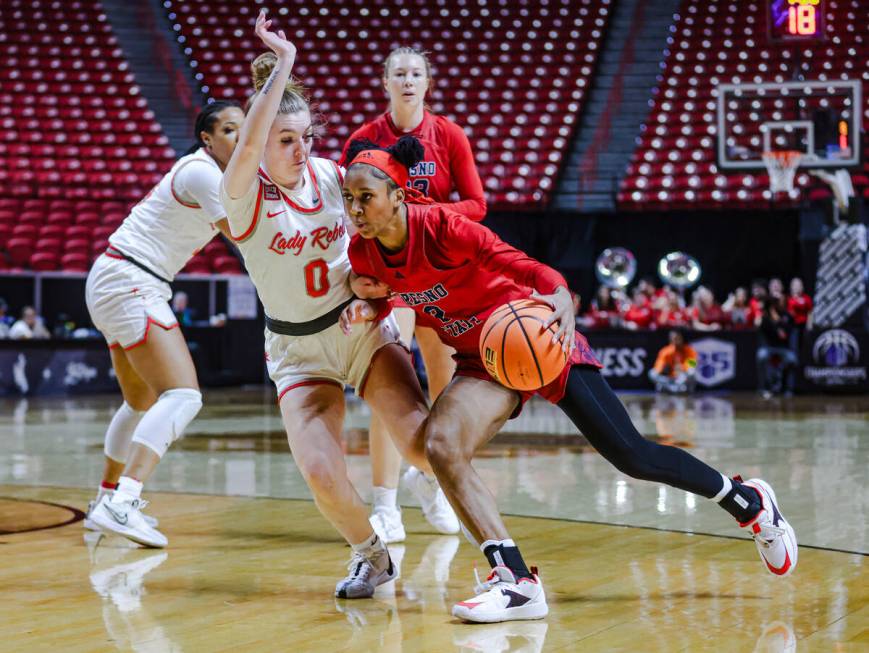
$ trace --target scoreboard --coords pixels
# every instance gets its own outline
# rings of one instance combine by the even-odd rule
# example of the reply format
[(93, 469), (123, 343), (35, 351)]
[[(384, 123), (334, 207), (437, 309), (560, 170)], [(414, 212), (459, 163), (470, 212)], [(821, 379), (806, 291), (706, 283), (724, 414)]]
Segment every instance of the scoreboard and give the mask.
[(774, 41), (815, 41), (824, 39), (824, 21), (826, 0), (768, 0), (769, 9), (768, 16), (768, 22), (770, 39)]

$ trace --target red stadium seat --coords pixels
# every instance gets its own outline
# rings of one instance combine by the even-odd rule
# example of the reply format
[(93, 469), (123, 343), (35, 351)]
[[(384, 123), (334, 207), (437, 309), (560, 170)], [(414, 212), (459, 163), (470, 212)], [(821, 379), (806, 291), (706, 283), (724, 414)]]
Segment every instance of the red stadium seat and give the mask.
[(88, 255), (75, 252), (76, 253), (68, 253), (63, 255), (60, 260), (61, 266), (64, 270), (85, 272), (89, 270), (91, 260)]
[(33, 270), (40, 271), (52, 271), (58, 269), (60, 262), (56, 253), (48, 251), (41, 251), (32, 255), (30, 259), (30, 266)]
[(235, 256), (229, 255), (215, 257), (213, 261), (214, 272), (226, 274), (238, 274), (243, 272), (241, 264)]
[(32, 255), (34, 250), (32, 239), (19, 238), (13, 237), (8, 240), (6, 247), (8, 253), (12, 264), (18, 267), (22, 267), (28, 264)]

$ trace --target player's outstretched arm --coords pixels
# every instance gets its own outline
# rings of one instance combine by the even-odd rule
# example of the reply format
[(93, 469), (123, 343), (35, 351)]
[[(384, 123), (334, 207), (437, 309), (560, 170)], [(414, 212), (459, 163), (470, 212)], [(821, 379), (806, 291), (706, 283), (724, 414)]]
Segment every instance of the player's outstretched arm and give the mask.
[(296, 48), (286, 37), (282, 29), (276, 33), (269, 31), (272, 21), (266, 19), (266, 10), (262, 9), (256, 20), (255, 32), (262, 42), (277, 55), (277, 63), (273, 71), (253, 103), (239, 133), (239, 141), (227, 166), (224, 176), (224, 184), (226, 191), (231, 198), (238, 199), (248, 192), (255, 179), (258, 167), (262, 158), (269, 130), (277, 114), (283, 93), (290, 76), (296, 53)]

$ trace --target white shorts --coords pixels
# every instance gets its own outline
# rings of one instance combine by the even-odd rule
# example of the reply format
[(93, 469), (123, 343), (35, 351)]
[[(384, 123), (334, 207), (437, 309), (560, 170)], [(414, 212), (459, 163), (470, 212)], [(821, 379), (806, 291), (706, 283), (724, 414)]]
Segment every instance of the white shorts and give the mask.
[(145, 342), (151, 325), (155, 324), (167, 330), (178, 326), (178, 322), (168, 303), (171, 297), (171, 290), (169, 285), (127, 261), (102, 254), (95, 262), (87, 278), (85, 298), (89, 313), (96, 328), (102, 333), (111, 347), (121, 346), (127, 351)]
[(354, 324), (350, 336), (344, 335), (337, 323), (319, 333), (303, 336), (290, 336), (277, 334), (265, 329), (265, 351), (268, 372), (277, 389), (279, 402), (285, 393), (296, 387), (321, 383), (331, 383), (352, 386), (357, 394), (361, 394), (371, 361), (378, 350), (391, 343), (401, 343), (398, 329), (394, 316), (390, 315), (382, 321), (375, 323)]

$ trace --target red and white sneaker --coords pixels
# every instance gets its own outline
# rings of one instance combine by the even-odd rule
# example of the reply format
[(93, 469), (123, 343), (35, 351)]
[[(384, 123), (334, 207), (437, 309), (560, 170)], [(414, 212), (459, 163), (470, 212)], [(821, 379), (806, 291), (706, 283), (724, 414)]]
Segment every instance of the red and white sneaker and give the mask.
[(503, 565), (493, 568), (486, 581), (477, 584), (474, 597), (453, 605), (452, 615), (466, 621), (480, 623), (489, 623), (518, 620), (541, 619), (549, 613), (542, 584), (537, 574), (536, 568), (531, 569), (533, 578), (522, 578), (517, 581), (512, 571)]
[(769, 572), (782, 577), (789, 575), (797, 565), (798, 557), (798, 546), (794, 529), (784, 518), (779, 510), (774, 492), (770, 485), (761, 479), (750, 479), (742, 484), (756, 490), (761, 497), (762, 509), (755, 518), (748, 522), (738, 524), (743, 528), (749, 529), (756, 544), (760, 556)]

